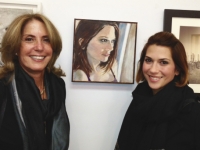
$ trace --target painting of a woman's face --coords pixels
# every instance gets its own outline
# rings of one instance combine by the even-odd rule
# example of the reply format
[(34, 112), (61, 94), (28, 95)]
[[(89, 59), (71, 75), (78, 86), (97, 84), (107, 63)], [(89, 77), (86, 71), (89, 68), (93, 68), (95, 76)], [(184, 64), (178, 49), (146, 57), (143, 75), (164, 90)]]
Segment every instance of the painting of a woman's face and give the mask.
[(108, 61), (108, 59), (110, 55), (111, 51), (113, 51), (116, 38), (115, 33), (115, 28), (113, 26), (107, 25), (97, 34), (97, 35), (92, 38), (88, 44), (86, 52), (87, 52), (87, 56), (90, 63), (92, 61), (100, 62), (104, 62)]

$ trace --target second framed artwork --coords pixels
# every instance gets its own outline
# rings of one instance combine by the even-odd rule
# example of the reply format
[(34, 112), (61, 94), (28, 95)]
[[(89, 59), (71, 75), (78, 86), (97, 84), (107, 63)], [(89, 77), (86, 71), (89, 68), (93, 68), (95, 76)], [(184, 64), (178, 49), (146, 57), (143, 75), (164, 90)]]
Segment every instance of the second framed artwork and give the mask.
[(113, 21), (101, 20), (79, 19), (74, 19), (74, 31), (73, 52), (72, 75), (72, 82), (88, 82), (103, 83), (107, 83), (134, 84), (135, 56), (136, 43), (137, 27), (137, 22), (125, 22)]
[(200, 11), (186, 10), (181, 10), (165, 9), (164, 14), (164, 31), (167, 31), (172, 33), (182, 42), (184, 46), (186, 51), (188, 64), (189, 68), (189, 86), (193, 89), (195, 93), (200, 93)]

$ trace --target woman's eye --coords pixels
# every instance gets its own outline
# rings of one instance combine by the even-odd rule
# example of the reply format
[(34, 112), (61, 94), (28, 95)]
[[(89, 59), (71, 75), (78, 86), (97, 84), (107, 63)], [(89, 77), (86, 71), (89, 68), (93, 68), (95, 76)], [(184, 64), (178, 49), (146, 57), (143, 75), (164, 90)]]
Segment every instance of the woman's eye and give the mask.
[(113, 40), (110, 42), (114, 44), (116, 40)]
[(34, 42), (34, 38), (28, 37), (24, 39), (26, 40), (24, 41), (29, 42)]
[(168, 62), (166, 61), (161, 61), (160, 63), (163, 65), (168, 64)]
[(43, 41), (49, 43), (50, 43), (50, 42), (49, 38), (44, 38)]
[(109, 40), (105, 39), (100, 39), (101, 42), (107, 42)]
[(151, 59), (147, 58), (146, 57), (145, 62), (149, 63), (150, 61), (151, 63)]

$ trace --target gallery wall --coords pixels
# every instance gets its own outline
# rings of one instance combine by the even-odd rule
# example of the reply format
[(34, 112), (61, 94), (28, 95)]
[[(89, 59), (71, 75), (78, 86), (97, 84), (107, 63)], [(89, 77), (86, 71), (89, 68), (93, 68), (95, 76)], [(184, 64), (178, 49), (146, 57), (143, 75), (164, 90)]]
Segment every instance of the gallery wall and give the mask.
[[(42, 3), (42, 13), (48, 17), (55, 25), (58, 29), (62, 37), (63, 43), (63, 50), (56, 64), (61, 66), (67, 75), (64, 79), (66, 84), (67, 97), (66, 98), (66, 106), (71, 125), (70, 136), (70, 145), (69, 150), (113, 150), (120, 128), (125, 113), (132, 99), (132, 95), (131, 94), (137, 84), (136, 83), (132, 84), (92, 83), (79, 83), (71, 82), (72, 66), (73, 35), (74, 22), (74, 18), (87, 19), (94, 19), (120, 21), (138, 22), (136, 49), (136, 54), (135, 67), (137, 67), (137, 62), (139, 58), (141, 50), (147, 39), (150, 35), (163, 30), (163, 21), (164, 9), (200, 10), (200, 0), (99, 0), (101, 1), (93, 0), (36, 0)], [(37, 2), (34, 0), (25, 0), (29, 2)]]

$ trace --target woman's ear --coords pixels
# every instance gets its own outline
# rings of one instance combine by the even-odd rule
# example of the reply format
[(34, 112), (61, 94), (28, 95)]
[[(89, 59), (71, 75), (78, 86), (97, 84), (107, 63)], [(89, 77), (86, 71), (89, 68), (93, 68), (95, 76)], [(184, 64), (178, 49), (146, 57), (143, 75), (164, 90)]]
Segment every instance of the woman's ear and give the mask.
[(178, 76), (179, 74), (179, 70), (177, 68), (175, 71), (175, 75)]

